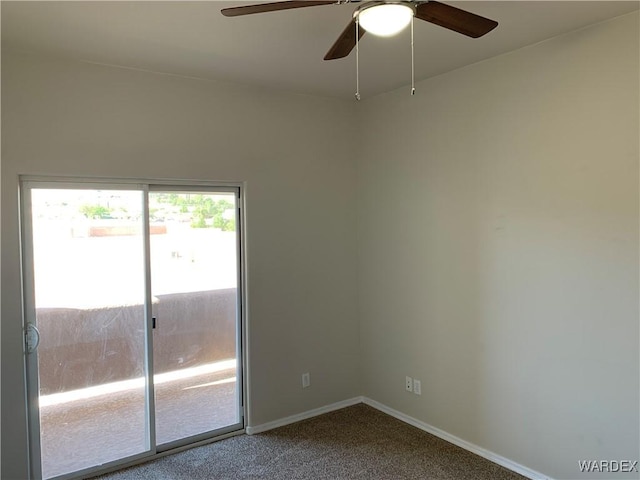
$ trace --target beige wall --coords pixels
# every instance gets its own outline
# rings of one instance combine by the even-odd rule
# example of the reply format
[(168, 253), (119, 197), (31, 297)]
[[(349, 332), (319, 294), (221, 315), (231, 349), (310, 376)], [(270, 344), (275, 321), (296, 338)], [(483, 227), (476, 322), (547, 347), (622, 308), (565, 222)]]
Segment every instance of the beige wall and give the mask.
[[(558, 479), (579, 478), (578, 459), (638, 460), (639, 416), (638, 206), (639, 202), (639, 57), (638, 17), (635, 13), (419, 83), (414, 99), (404, 89), (363, 101), (361, 154), (359, 158), (359, 294), (364, 394), (386, 405), (539, 472)], [(405, 374), (422, 380), (421, 397), (404, 391)], [(598, 474), (586, 474), (581, 478), (598, 478)]]
[[(17, 174), (71, 175), (236, 181), (246, 181), (248, 233), (250, 335), (249, 348), (250, 425), (257, 425), (342, 400), (360, 394), (356, 313), (355, 210), (355, 166), (353, 160), (354, 103), (305, 96), (267, 93), (240, 87), (93, 65), (6, 54), (2, 56), (2, 428), (3, 479), (25, 478), (25, 424), (21, 329), (17, 197)], [(301, 390), (301, 373), (311, 372), (312, 388)]]

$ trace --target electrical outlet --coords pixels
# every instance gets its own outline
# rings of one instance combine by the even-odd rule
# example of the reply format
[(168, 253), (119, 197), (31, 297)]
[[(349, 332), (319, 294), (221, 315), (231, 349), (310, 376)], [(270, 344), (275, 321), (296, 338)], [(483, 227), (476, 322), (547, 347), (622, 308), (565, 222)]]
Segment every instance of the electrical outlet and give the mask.
[(305, 388), (309, 387), (310, 385), (310, 375), (309, 373), (306, 373), (302, 374), (302, 387)]
[(411, 392), (413, 391), (413, 380), (411, 377), (407, 376), (406, 375), (405, 385), (406, 391)]
[(414, 379), (413, 382), (413, 392), (417, 395), (421, 395), (421, 381), (417, 379)]

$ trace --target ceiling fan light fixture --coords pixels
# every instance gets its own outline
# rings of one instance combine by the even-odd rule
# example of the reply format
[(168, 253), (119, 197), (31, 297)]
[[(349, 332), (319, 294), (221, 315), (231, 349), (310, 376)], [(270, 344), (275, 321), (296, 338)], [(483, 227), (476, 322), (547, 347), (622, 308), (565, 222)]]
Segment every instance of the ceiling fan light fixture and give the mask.
[(373, 3), (371, 4), (366, 4), (356, 11), (357, 20), (362, 28), (369, 33), (379, 36), (387, 37), (392, 36), (398, 33), (408, 26), (414, 14), (414, 10), (411, 5), (404, 3)]

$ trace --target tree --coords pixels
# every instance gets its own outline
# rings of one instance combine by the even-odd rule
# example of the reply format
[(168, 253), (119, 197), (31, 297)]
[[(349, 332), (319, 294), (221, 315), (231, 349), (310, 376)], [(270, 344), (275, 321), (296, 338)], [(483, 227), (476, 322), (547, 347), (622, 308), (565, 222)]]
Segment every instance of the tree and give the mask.
[(80, 207), (80, 211), (86, 218), (93, 219), (109, 218), (111, 215), (111, 210), (103, 205), (95, 205), (85, 204)]

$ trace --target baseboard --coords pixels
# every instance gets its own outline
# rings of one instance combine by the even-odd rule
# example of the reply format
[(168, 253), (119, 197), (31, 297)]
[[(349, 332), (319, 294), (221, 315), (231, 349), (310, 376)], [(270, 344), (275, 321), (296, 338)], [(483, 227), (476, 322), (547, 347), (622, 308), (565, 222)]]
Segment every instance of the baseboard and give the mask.
[(349, 399), (311, 410), (294, 415), (270, 422), (254, 426), (247, 426), (245, 430), (247, 434), (251, 435), (259, 433), (307, 419), (347, 407), (361, 403), (363, 403), (363, 397), (356, 397)]
[(362, 402), (395, 418), (436, 436), (448, 442), (458, 446), (470, 452), (480, 456), (492, 462), (502, 466), (514, 472), (533, 480), (554, 480), (549, 477), (510, 460), (476, 445), (459, 438), (433, 426), (409, 416), (376, 401), (362, 396)]

